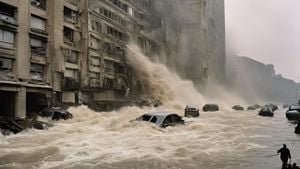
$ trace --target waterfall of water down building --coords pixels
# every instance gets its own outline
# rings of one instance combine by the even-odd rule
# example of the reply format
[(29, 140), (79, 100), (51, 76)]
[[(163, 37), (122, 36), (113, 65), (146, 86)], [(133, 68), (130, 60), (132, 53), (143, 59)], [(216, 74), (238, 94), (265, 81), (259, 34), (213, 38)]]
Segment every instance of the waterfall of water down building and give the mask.
[(134, 45), (129, 45), (128, 48), (129, 54), (128, 52), (127, 60), (128, 64), (132, 67), (137, 76), (137, 78), (141, 80), (143, 84), (145, 92), (152, 98), (162, 101), (168, 107), (176, 107), (182, 110), (186, 104), (200, 105), (204, 104), (204, 99), (202, 95), (197, 91), (191, 81), (183, 80), (174, 72), (172, 72), (164, 65), (159, 63), (155, 63), (151, 61), (147, 56), (143, 55), (139, 48)]

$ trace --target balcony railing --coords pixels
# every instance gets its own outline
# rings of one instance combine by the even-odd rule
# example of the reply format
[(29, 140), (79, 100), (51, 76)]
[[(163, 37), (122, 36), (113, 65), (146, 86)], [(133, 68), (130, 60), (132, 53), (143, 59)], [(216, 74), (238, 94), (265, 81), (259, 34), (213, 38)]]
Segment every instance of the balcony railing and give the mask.
[(14, 49), (14, 44), (15, 43), (7, 42), (0, 40), (0, 48), (13, 49)]
[(31, 48), (31, 53), (35, 55), (42, 56), (46, 56), (46, 52), (45, 48), (41, 47), (37, 47), (35, 48)]
[(0, 13), (0, 20), (14, 24), (16, 23), (16, 21), (14, 17), (5, 15)]

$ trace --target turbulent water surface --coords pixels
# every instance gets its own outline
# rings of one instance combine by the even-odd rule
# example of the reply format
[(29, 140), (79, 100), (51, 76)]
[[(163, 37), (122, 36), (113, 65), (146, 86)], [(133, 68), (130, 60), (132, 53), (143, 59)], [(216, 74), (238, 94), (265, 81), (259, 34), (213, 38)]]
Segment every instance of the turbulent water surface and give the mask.
[[(128, 47), (131, 52), (128, 62), (138, 72), (136, 76), (145, 82), (144, 87), (154, 99), (158, 99), (164, 102), (164, 107), (158, 108), (147, 108), (127, 107), (114, 112), (95, 112), (84, 106), (70, 108), (69, 110), (75, 117), (68, 121), (51, 122), (54, 126), (44, 131), (40, 131), (32, 129), (24, 131), (19, 134), (4, 137), (0, 135), (0, 169), (29, 169), (33, 168), (40, 169), (257, 169), (280, 168), (280, 162), (276, 152), (285, 142), (291, 150), (294, 162), (300, 162), (300, 152), (299, 137), (293, 133), (295, 125), (287, 122), (284, 116), (284, 110), (277, 111), (274, 118), (259, 117), (256, 111), (237, 112), (230, 110), (228, 105), (236, 103), (238, 99), (225, 93), (226, 92), (215, 88), (215, 92), (220, 94), (219, 101), (205, 97), (198, 93), (191, 82), (182, 80), (174, 73), (170, 72), (165, 66), (153, 63), (145, 57), (135, 47)], [(162, 129), (145, 122), (129, 122), (147, 111), (173, 111), (183, 116), (184, 104), (196, 104), (200, 106), (211, 101), (219, 103), (221, 111), (217, 112), (201, 113), (200, 117), (191, 119), (184, 125)]]
[(142, 122), (128, 122), (146, 111), (154, 111), (132, 107), (109, 113), (96, 113), (83, 106), (76, 108), (69, 108), (75, 118), (69, 121), (54, 122), (54, 126), (45, 131), (28, 130), (18, 134), (0, 138), (0, 168), (38, 168), (42, 169), (83, 168), (133, 169), (138, 168), (143, 169), (147, 168), (166, 169), (214, 169), (218, 168), (233, 169), (279, 168), (280, 164), (279, 158), (275, 152), (285, 142), (291, 149), (293, 160), (300, 163), (300, 154), (299, 137), (293, 133), (294, 125), (286, 121), (283, 113), (278, 112), (274, 118), (265, 118), (257, 116), (257, 112), (228, 112), (202, 113), (201, 117), (190, 120), (186, 125), (161, 129), (153, 125)]

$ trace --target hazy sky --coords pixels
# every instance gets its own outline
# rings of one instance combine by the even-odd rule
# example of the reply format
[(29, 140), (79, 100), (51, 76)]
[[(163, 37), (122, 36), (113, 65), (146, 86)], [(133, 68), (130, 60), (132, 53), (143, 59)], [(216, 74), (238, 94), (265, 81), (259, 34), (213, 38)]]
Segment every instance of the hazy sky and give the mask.
[(296, 81), (299, 73), (300, 73), (300, 0), (225, 0), (226, 29), (227, 43), (227, 47), (229, 51), (241, 56), (247, 56), (266, 63), (274, 64), (277, 73)]

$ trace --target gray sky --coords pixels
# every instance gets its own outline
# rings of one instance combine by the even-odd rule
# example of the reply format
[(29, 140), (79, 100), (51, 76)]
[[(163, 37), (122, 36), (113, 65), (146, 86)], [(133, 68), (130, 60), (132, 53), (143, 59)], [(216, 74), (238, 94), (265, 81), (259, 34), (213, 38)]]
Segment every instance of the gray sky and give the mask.
[(248, 56), (264, 63), (274, 64), (277, 73), (296, 81), (299, 73), (300, 73), (300, 0), (225, 0), (226, 29), (227, 43), (227, 50), (241, 56)]

